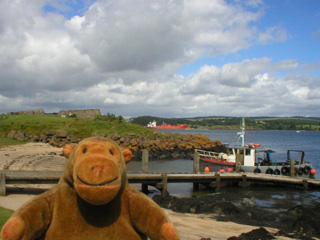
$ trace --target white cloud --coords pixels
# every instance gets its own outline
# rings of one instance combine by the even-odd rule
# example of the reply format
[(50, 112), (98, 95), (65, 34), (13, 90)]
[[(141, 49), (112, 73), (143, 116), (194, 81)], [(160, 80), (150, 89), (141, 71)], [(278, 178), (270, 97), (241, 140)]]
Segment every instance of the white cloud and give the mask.
[(247, 25), (258, 18), (260, 14), (248, 12), (228, 5), (221, 1), (173, 1), (169, 2), (163, 1), (153, 1), (147, 2), (139, 0), (135, 1), (99, 1), (92, 6), (81, 20), (76, 16), (66, 23), (67, 28), (78, 48), (81, 52), (90, 56), (103, 72), (114, 72), (135, 70), (143, 72), (169, 68), (171, 71), (170, 65), (174, 65), (177, 69), (183, 63), (191, 62), (206, 53), (214, 55), (232, 52), (248, 46), (247, 39), (252, 38), (253, 30)]
[(285, 42), (289, 37), (289, 35), (286, 29), (283, 28), (278, 26), (274, 26), (267, 29), (266, 32), (263, 32), (259, 34), (259, 36), (258, 41), (262, 44), (264, 45), (269, 44), (276, 42)]
[[(87, 1), (76, 11), (82, 14), (69, 17), (73, 4), (80, 1), (10, 0), (1, 0), (0, 6), (0, 90), (1, 112), (40, 108), (53, 112), (61, 109), (84, 108), (100, 108), (104, 114), (108, 112), (128, 116), (148, 115), (169, 116), (226, 115), (269, 115), (284, 109), (286, 114), (294, 111), (294, 104), (304, 106), (315, 105), (319, 99), (317, 91), (316, 79), (305, 80), (294, 74), (284, 77), (277, 76), (276, 72), (299, 69), (299, 64), (294, 58), (274, 63), (269, 57), (255, 58), (225, 64), (221, 66), (211, 65), (204, 65), (188, 76), (180, 76), (175, 74), (183, 65), (205, 57), (221, 56), (249, 48), (255, 42), (259, 41), (264, 44), (276, 41), (285, 41), (288, 37), (287, 31), (280, 27), (270, 27), (263, 34), (253, 25), (262, 16), (258, 7), (262, 4), (260, 0), (246, 2), (238, 1), (234, 4), (218, 0), (153, 1), (99, 0), (89, 5), (92, 1)], [(253, 11), (242, 8), (241, 3), (257, 8)], [(46, 7), (49, 3), (55, 10), (50, 12)]]
[[(131, 84), (137, 81), (162, 81), (172, 75), (185, 63), (191, 62), (205, 54), (217, 55), (223, 53), (229, 53), (248, 46), (247, 39), (251, 39), (253, 30), (248, 24), (258, 18), (260, 14), (249, 12), (221, 1), (173, 1), (169, 2), (157, 1), (127, 1), (123, 0), (115, 1), (100, 0), (92, 4), (83, 16), (75, 16), (68, 20), (58, 13), (71, 11), (69, 1), (27, 1), (5, 0), (0, 2), (0, 18), (1, 22), (0, 35), (0, 69), (2, 73), (0, 79), (0, 94), (9, 97), (23, 96), (28, 97), (47, 91), (63, 91), (83, 89), (102, 83), (107, 84), (115, 79), (119, 79), (126, 84)], [(53, 13), (45, 9), (45, 3), (56, 9)], [(86, 1), (85, 9), (90, 1)]]
[[(256, 76), (265, 70), (269, 68), (271, 60), (267, 58), (263, 58), (261, 59), (245, 60), (241, 62), (237, 63), (228, 63), (222, 66), (220, 69), (215, 66), (204, 66), (195, 74), (186, 79), (187, 83), (185, 85), (182, 89), (182, 94), (192, 94), (194, 95), (206, 93), (221, 93), (221, 87), (229, 92), (231, 91), (235, 91), (235, 88), (250, 88), (256, 80)], [(230, 88), (228, 90), (224, 88)]]
[(273, 64), (272, 68), (276, 70), (288, 71), (293, 70), (298, 68), (298, 64), (299, 65), (297, 60), (293, 59), (289, 59), (287, 60), (281, 61), (274, 64)]
[(302, 68), (304, 71), (315, 71), (320, 70), (320, 61), (319, 61), (315, 63), (311, 63), (305, 64), (303, 65)]

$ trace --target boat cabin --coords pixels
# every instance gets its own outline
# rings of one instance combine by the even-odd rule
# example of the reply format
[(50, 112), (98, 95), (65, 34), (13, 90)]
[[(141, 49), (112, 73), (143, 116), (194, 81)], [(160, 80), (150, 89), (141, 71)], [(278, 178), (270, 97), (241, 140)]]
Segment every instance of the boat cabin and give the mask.
[(256, 151), (254, 148), (244, 147), (229, 147), (228, 150), (228, 160), (231, 162), (236, 162), (236, 159), (237, 155), (240, 163), (240, 165), (251, 166), (255, 166), (255, 157)]

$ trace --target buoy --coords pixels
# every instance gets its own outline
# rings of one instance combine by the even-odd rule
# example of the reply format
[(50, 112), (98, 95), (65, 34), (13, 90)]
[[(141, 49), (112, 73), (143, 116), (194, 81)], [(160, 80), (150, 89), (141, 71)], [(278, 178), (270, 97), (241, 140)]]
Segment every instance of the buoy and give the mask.
[(249, 148), (261, 148), (261, 144), (253, 143), (251, 144), (249, 144)]
[(204, 172), (210, 172), (210, 168), (206, 166), (204, 169)]
[(315, 175), (316, 174), (316, 170), (315, 169), (311, 169), (310, 172), (311, 175)]
[(222, 167), (219, 171), (220, 173), (224, 173), (225, 171)]
[(227, 172), (232, 173), (233, 172), (233, 168), (227, 168)]

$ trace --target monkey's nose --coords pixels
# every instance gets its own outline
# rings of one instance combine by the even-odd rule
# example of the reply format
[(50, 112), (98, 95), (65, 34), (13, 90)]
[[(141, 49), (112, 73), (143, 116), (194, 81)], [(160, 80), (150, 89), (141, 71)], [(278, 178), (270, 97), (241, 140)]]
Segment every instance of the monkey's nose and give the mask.
[(92, 167), (92, 170), (93, 178), (99, 178), (102, 172), (103, 168), (104, 167), (100, 167), (98, 166), (96, 167)]

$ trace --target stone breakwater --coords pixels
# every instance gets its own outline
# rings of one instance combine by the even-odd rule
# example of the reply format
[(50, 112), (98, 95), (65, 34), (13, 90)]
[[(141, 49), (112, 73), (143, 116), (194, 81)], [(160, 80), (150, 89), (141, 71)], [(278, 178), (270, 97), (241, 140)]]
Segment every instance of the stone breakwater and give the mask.
[[(194, 149), (202, 149), (220, 152), (225, 150), (225, 146), (219, 141), (212, 141), (206, 136), (198, 134), (164, 134), (160, 135), (154, 139), (138, 136), (133, 134), (123, 137), (119, 135), (105, 136), (115, 141), (120, 147), (132, 149), (133, 155), (133, 159), (137, 160), (141, 159), (143, 149), (149, 150), (149, 160), (164, 159), (193, 159), (194, 153)], [(48, 143), (53, 146), (58, 147), (62, 147), (66, 144), (71, 143), (77, 143), (83, 139), (70, 136), (67, 131), (48, 131), (45, 135), (41, 136), (14, 130), (13, 130), (7, 134), (6, 137), (22, 141), (37, 142)]]

